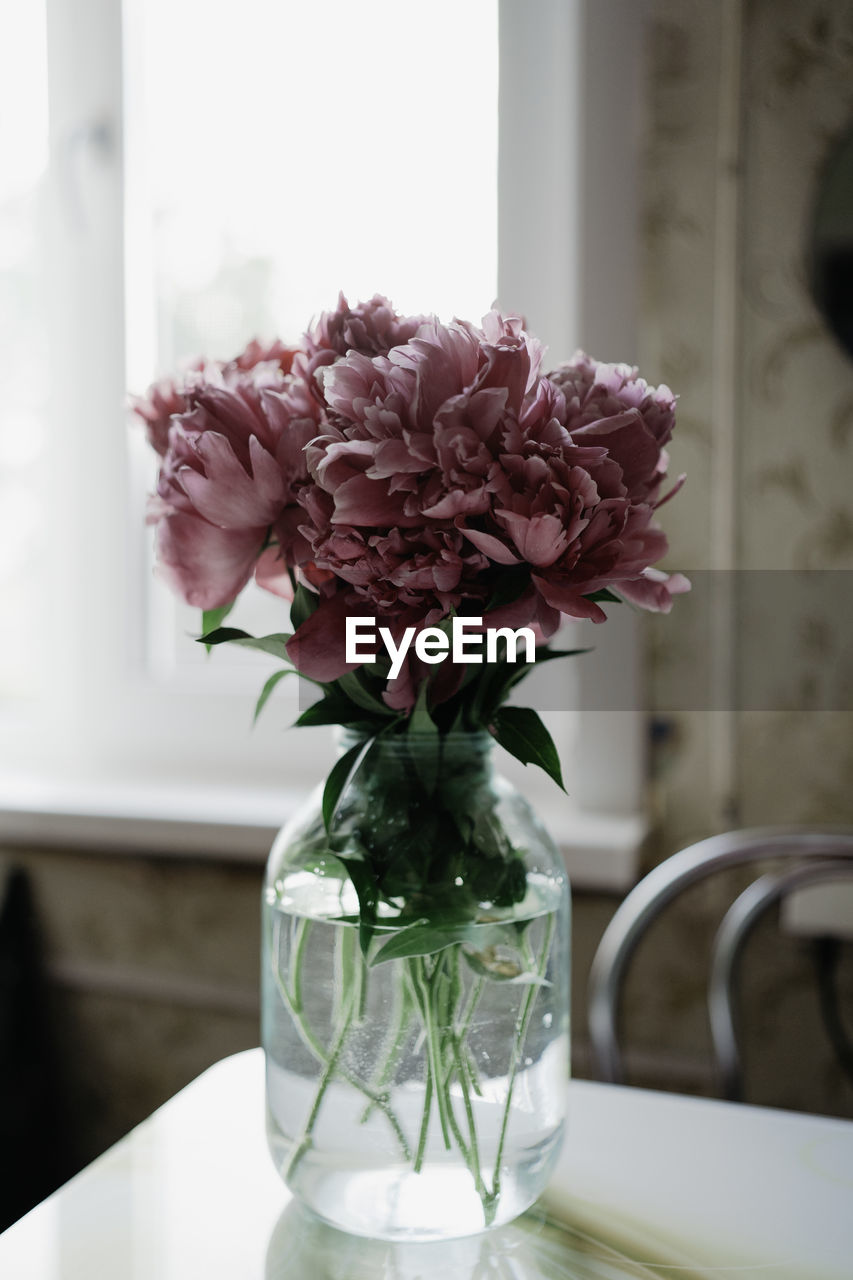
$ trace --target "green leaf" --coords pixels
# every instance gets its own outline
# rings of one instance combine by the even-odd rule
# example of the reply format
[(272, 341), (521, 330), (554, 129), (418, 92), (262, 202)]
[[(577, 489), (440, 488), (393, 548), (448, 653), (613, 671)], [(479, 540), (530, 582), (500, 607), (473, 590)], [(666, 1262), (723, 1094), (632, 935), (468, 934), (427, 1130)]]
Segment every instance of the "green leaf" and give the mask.
[(537, 650), (535, 662), (512, 664), (504, 662), (497, 664), (497, 674), (485, 685), (484, 696), (480, 710), (482, 720), (488, 723), (499, 706), (508, 699), (514, 688), (533, 671), (538, 664), (554, 659), (580, 655), (592, 651), (590, 647), (570, 650), (556, 650), (543, 647)]
[(499, 944), (476, 951), (465, 945), (462, 954), (475, 973), (492, 981), (513, 983), (519, 985), (528, 985), (551, 986), (551, 982), (540, 975), (524, 967), (522, 958), (516, 949)]
[(361, 669), (367, 676), (386, 682), (389, 676), (391, 662), (389, 658), (385, 657), (379, 657), (376, 662), (370, 663), (365, 663)]
[(226, 643), (232, 643), (252, 649), (264, 652), (283, 660), (289, 661), (286, 646), (291, 637), (291, 633), (279, 633), (257, 638), (250, 635), (246, 632), (236, 628), (218, 628), (200, 637), (200, 642), (208, 646)]
[(469, 921), (452, 924), (437, 925), (425, 918), (395, 932), (379, 949), (370, 962), (372, 966), (391, 960), (436, 953), (456, 943), (465, 942), (479, 950), (496, 944), (505, 944), (512, 928), (512, 924), (488, 922), (478, 923)]
[(504, 707), (495, 712), (490, 730), (498, 743), (523, 764), (533, 763), (539, 765), (565, 792), (558, 753), (551, 735), (537, 713), (530, 708)]
[(264, 685), (256, 703), (253, 719), (253, 723), (256, 723), (270, 696), (277, 685), (285, 676), (292, 675), (298, 675), (297, 670), (290, 668), (286, 668), (273, 673), (267, 680)]
[(409, 719), (408, 729), (409, 733), (438, 735), (438, 727), (430, 715), (427, 704), (429, 680), (425, 680), (419, 691), (417, 700)]
[(377, 885), (369, 864), (361, 859), (341, 857), (340, 860), (346, 869), (356, 891), (360, 906), (359, 925), (359, 940), (362, 953), (366, 957), (373, 937), (376, 924), (378, 893)]
[[(210, 632), (219, 628), (224, 620), (234, 607), (235, 601), (233, 601), (228, 604), (215, 609), (202, 611), (202, 632), (203, 636)], [(206, 648), (209, 655), (211, 647), (208, 643)]]
[(357, 706), (376, 715), (386, 718), (396, 718), (398, 713), (391, 709), (379, 698), (374, 695), (363, 685), (356, 672), (348, 672), (334, 680), (334, 685)]
[(311, 705), (296, 719), (295, 725), (301, 727), (310, 727), (326, 725), (340, 725), (345, 727), (362, 726), (367, 725), (366, 736), (370, 736), (381, 723), (377, 720), (372, 718), (346, 698), (331, 692)]
[(295, 630), (314, 613), (319, 604), (319, 596), (300, 583), (296, 586), (290, 612), (291, 616), (291, 624)]
[(594, 602), (600, 602), (623, 603), (622, 598), (608, 589), (604, 588), (585, 595), (584, 598)]
[(300, 714), (294, 723), (294, 727), (310, 727), (342, 723), (339, 712), (343, 705), (334, 699), (327, 697), (322, 697)]
[(335, 812), (346, 789), (372, 743), (374, 739), (369, 739), (365, 742), (359, 742), (338, 759), (329, 774), (324, 789), (322, 803), (323, 820), (327, 832), (330, 831)]

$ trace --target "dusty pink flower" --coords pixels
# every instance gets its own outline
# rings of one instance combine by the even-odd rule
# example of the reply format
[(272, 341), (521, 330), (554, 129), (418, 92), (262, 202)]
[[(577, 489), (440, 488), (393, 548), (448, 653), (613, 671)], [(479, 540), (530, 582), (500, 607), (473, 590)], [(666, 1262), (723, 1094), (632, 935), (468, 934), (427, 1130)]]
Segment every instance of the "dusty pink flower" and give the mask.
[(152, 384), (144, 395), (130, 397), (131, 409), (145, 426), (148, 441), (160, 456), (165, 456), (168, 446), (169, 431), (173, 417), (184, 412), (188, 406), (188, 393), (196, 386), (208, 381), (239, 382), (241, 375), (254, 369), (261, 364), (267, 364), (286, 373), (290, 370), (295, 350), (276, 339), (265, 345), (254, 338), (236, 358), (228, 362), (210, 361), (197, 357), (189, 359), (176, 377), (162, 379)]
[[(636, 502), (627, 491), (620, 465), (601, 447), (565, 443), (558, 449), (503, 455), (493, 482), (495, 500), (491, 515), (491, 530), (469, 530), (466, 535), (497, 562), (528, 564), (535, 589), (550, 606), (570, 616), (603, 621), (606, 615), (599, 604), (587, 597), (606, 587), (628, 596), (627, 584), (641, 579), (647, 566), (667, 552), (666, 537), (654, 522), (654, 508), (647, 502)], [(633, 590), (631, 598), (649, 608), (670, 608), (664, 577), (654, 592), (642, 587)], [(680, 578), (671, 582), (670, 594), (685, 588)]]
[[(313, 543), (314, 561), (354, 587), (367, 612), (394, 614), (415, 608), (423, 626), (435, 622), (457, 608), (463, 598), (473, 599), (476, 580), (489, 566), (487, 558), (470, 544), (456, 528), (438, 526), (412, 530), (393, 528), (368, 534), (354, 527), (334, 525), (326, 537), (317, 537)], [(479, 593), (481, 601), (486, 592), (481, 586)]]
[[(305, 395), (314, 401), (315, 411), (324, 407), (323, 395), (315, 376), (318, 371), (353, 351), (370, 357), (387, 354), (391, 349), (409, 341), (428, 317), (399, 315), (386, 297), (377, 294), (367, 302), (351, 305), (341, 292), (336, 309), (322, 313), (304, 334), (293, 367), (297, 378), (292, 389), (293, 393)], [(307, 404), (301, 401), (303, 411), (307, 411)]]
[[(188, 408), (171, 423), (169, 445), (157, 484), (158, 554), (164, 575), (189, 603), (208, 609), (229, 603), (247, 582), (264, 547), (272, 536), (285, 563), (295, 563), (309, 552), (297, 528), (304, 515), (294, 502), (299, 485), (308, 481), (303, 449), (316, 427), (312, 421), (292, 420), (284, 392), (285, 374), (266, 361), (241, 374), (232, 371), (227, 381), (202, 383), (187, 392)], [(277, 576), (267, 557), (260, 568), (266, 584)]]
[(601, 445), (621, 465), (625, 487), (634, 501), (646, 501), (658, 504), (658, 491), (667, 471), (668, 457), (664, 447), (671, 437), (675, 422), (675, 397), (667, 386), (650, 387), (632, 365), (600, 363), (579, 350), (570, 360), (548, 374), (548, 379), (562, 391), (566, 399), (565, 424), (576, 443)]
[[(485, 610), (496, 585), (495, 565), (468, 535), (461, 516), (484, 514), (492, 500), (487, 487), (501, 444), (500, 424), (516, 421), (536, 376), (540, 351), (515, 321), (494, 316), (482, 332), (469, 325), (424, 322), (410, 342), (374, 358), (353, 350), (321, 373), (328, 430), (309, 445), (306, 455), (315, 487), (307, 486), (299, 496), (308, 518), (301, 530), (311, 544), (313, 562), (351, 586), (351, 607), (378, 614), (388, 626), (430, 625), (457, 608)], [(338, 627), (342, 603), (323, 599), (312, 622), (310, 646), (298, 632), (300, 662), (327, 664), (326, 653), (342, 648)], [(541, 612), (543, 623), (553, 632), (557, 616), (531, 589), (524, 600), (524, 623)]]
[(502, 430), (518, 416), (535, 373), (538, 351), (516, 321), (490, 317), (489, 334), (466, 324), (426, 322), (410, 342), (374, 359), (352, 353), (323, 372), (322, 383), (332, 430), (318, 439), (309, 450), (309, 465), (319, 485), (334, 496), (333, 523), (416, 526), (427, 520), (451, 520), (460, 515), (481, 513), (489, 508), (488, 480), (502, 446)]
[[(539, 375), (540, 351), (516, 319), (491, 314), (480, 331), (469, 324), (425, 322), (410, 341), (376, 357), (353, 351), (320, 372), (327, 429), (307, 446), (308, 466), (316, 487), (306, 486), (299, 498), (308, 518), (301, 531), (310, 543), (314, 562), (354, 588), (351, 603), (392, 620), (404, 611), (426, 626), (455, 609), (486, 611), (503, 566), (524, 565), (530, 572), (530, 587), (516, 602), (514, 625), (536, 624), (546, 636), (554, 631), (560, 613), (602, 621), (606, 614), (589, 596), (608, 586), (648, 608), (669, 608), (672, 594), (687, 587), (683, 579), (647, 575), (648, 566), (666, 552), (666, 539), (654, 521), (654, 503), (667, 462), (661, 444), (671, 434), (672, 398), (667, 389), (652, 390), (629, 369), (598, 365), (581, 354), (552, 379)], [(322, 624), (323, 602), (311, 631), (328, 646), (334, 641)]]
[(239, 355), (222, 366), (226, 381), (233, 375), (250, 371), (262, 364), (272, 365), (286, 374), (290, 371), (297, 348), (286, 344), (277, 338), (268, 343), (264, 343), (256, 339), (251, 340)]
[(421, 316), (408, 317), (399, 315), (386, 297), (377, 294), (367, 302), (351, 306), (341, 292), (336, 309), (324, 312), (305, 334), (301, 348), (309, 358), (325, 353), (341, 357), (354, 350), (370, 356), (386, 354), (392, 348), (409, 341), (427, 317)]
[[(326, 683), (344, 672), (344, 619), (355, 612), (374, 615), (397, 636), (407, 627), (431, 625), (455, 612), (486, 617), (486, 625), (534, 626), (543, 639), (554, 633), (562, 614), (602, 621), (605, 613), (591, 596), (607, 587), (645, 608), (666, 610), (687, 581), (651, 568), (668, 547), (654, 516), (668, 464), (665, 448), (674, 423), (674, 398), (666, 387), (652, 388), (630, 366), (600, 364), (581, 352), (546, 377), (540, 371), (542, 351), (519, 319), (490, 313), (481, 326), (398, 315), (383, 296), (352, 307), (341, 294), (337, 308), (320, 316), (297, 348), (254, 342), (228, 364), (196, 365), (179, 382), (156, 385), (135, 407), (163, 461), (152, 511), (163, 570), (188, 601), (206, 608), (230, 602), (254, 572), (259, 584), (288, 598), (294, 569), (317, 597), (316, 607), (288, 645), (292, 659), (303, 673)], [(413, 658), (385, 693), (390, 705), (408, 709), (427, 670)], [(520, 589), (511, 603), (492, 608), (509, 569)], [(451, 694), (459, 675), (449, 670), (441, 676)]]
[(164, 378), (152, 384), (143, 395), (130, 397), (130, 405), (134, 413), (144, 425), (148, 442), (161, 457), (165, 455), (168, 447), (168, 437), (172, 419), (176, 415), (182, 413), (187, 407), (186, 390), (204, 369), (211, 367), (200, 357), (188, 362), (182, 371), (175, 378)]

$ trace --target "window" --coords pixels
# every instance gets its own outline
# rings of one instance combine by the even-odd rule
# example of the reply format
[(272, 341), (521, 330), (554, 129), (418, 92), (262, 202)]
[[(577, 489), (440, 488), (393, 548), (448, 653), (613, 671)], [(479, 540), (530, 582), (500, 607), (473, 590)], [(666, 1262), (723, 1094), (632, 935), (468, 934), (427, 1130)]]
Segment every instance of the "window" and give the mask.
[(46, 181), (48, 164), (48, 119), (45, 17), (43, 4), (34, 3), (17, 7), (14, 39), (0, 38), (0, 234), (0, 344), (3, 378), (3, 409), (0, 424), (0, 586), (4, 623), (0, 629), (0, 701), (18, 710), (35, 695), (43, 661), (39, 610), (33, 605), (32, 582), (45, 576), (47, 560), (46, 505), (38, 477), (46, 446), (49, 385), (47, 279), (43, 249)]
[[(19, 765), (104, 780), (140, 777), (273, 786), (314, 782), (328, 762), (328, 745), (314, 730), (287, 737), (293, 694), (283, 694), (249, 735), (250, 707), (268, 666), (257, 655), (218, 653), (210, 660), (189, 640), (199, 623), (153, 578), (143, 510), (154, 462), (126, 424), (125, 397), (193, 352), (229, 356), (254, 334), (295, 339), (311, 315), (333, 304), (339, 287), (356, 299), (381, 290), (404, 309), (479, 317), (498, 295), (504, 308), (521, 306), (558, 361), (582, 341), (600, 353), (631, 357), (632, 141), (620, 126), (637, 77), (630, 0), (541, 0), (533, 7), (495, 0), (302, 4), (271, 0), (81, 0), (73, 6), (31, 2), (15, 15), (15, 38), (0, 41), (7, 67), (0, 91), (14, 103), (18, 160), (0, 178), (0, 266), (4, 287), (2, 372), (15, 409), (0, 428), (1, 519), (14, 526), (0, 563), (5, 603), (17, 623), (3, 630), (0, 742)], [(594, 712), (590, 681), (580, 715), (561, 711), (554, 722), (563, 745), (582, 743), (566, 768), (577, 795), (599, 805), (605, 759), (608, 806), (626, 820), (638, 807), (639, 757), (637, 713)], [(633, 670), (631, 618), (610, 625), (602, 666)], [(259, 592), (242, 607), (246, 627), (282, 628), (275, 603)], [(616, 293), (624, 300), (615, 322), (600, 302)], [(607, 47), (608, 22), (623, 23), (618, 50)], [(623, 181), (617, 201), (606, 188), (613, 170)]]

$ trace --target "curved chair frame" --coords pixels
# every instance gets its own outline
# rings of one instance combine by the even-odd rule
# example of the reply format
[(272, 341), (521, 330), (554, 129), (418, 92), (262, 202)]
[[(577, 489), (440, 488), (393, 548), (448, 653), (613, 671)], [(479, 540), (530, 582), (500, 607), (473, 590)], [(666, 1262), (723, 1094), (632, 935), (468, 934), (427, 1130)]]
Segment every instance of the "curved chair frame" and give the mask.
[[(804, 828), (776, 827), (729, 832), (711, 837), (686, 848), (657, 866), (629, 892), (604, 932), (593, 961), (590, 976), (589, 1030), (600, 1080), (617, 1083), (624, 1078), (618, 1036), (619, 1003), (628, 963), (647, 928), (666, 906), (685, 889), (721, 869), (773, 858), (807, 860), (814, 879), (828, 878), (827, 867), (831, 862), (836, 876), (848, 874), (853, 856), (853, 831), (816, 831)], [(716, 969), (712, 989), (719, 1042), (725, 1046), (730, 1081), (739, 1079), (739, 1060), (731, 1010), (731, 993), (735, 966), (746, 938), (764, 909), (806, 880), (793, 874), (773, 877), (773, 885), (751, 886), (731, 908), (718, 933), (714, 948)]]
[(743, 1092), (743, 1074), (735, 1026), (735, 990), (739, 961), (749, 936), (767, 910), (795, 890), (810, 884), (836, 880), (842, 875), (853, 875), (853, 861), (837, 859), (802, 864), (786, 871), (764, 875), (750, 885), (734, 902), (722, 920), (713, 944), (708, 991), (708, 1004), (713, 1045), (723, 1093), (729, 1100), (740, 1100)]

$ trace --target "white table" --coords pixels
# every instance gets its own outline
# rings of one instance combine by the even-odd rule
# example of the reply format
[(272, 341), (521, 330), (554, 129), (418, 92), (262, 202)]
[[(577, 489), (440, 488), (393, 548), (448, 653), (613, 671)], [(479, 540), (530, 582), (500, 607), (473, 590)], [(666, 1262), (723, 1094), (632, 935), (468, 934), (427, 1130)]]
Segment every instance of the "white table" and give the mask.
[(263, 1062), (260, 1049), (219, 1062), (67, 1185), (0, 1236), (1, 1280), (373, 1280), (497, 1280), (616, 1280), (661, 1277), (755, 1280), (850, 1280), (853, 1275), (853, 1123), (581, 1082), (570, 1085), (570, 1133), (546, 1201), (516, 1223), (481, 1236), (440, 1244), (397, 1246), (344, 1235), (301, 1213), (272, 1168), (263, 1133)]

